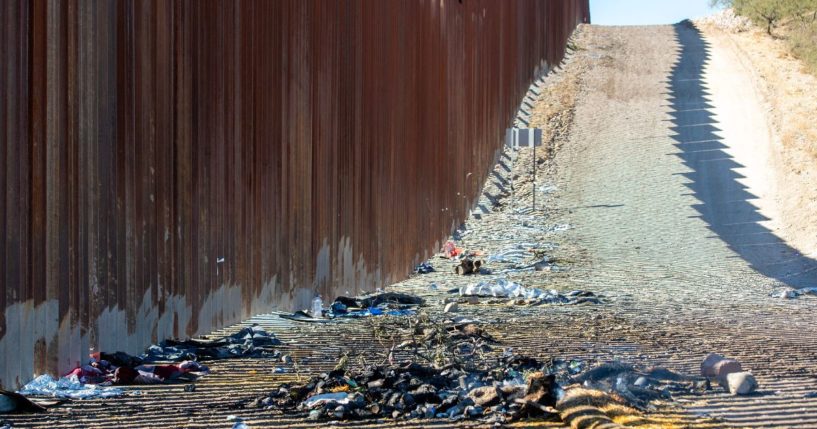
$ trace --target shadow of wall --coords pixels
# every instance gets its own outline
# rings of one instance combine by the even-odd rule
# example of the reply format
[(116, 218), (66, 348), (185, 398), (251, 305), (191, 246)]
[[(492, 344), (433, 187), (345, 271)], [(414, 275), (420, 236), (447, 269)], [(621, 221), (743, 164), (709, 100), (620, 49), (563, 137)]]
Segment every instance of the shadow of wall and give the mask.
[(675, 25), (676, 37), (682, 50), (670, 76), (670, 103), (675, 145), (679, 150), (677, 154), (692, 171), (683, 174), (690, 182), (686, 184), (701, 203), (693, 206), (711, 230), (735, 252), (756, 270), (764, 275), (796, 288), (817, 286), (817, 261), (802, 255), (762, 224), (768, 220), (751, 201), (757, 199), (739, 180), (744, 177), (735, 170), (742, 168), (725, 149), (709, 98), (710, 94), (703, 80), (704, 70), (710, 58), (710, 48), (697, 29), (688, 21)]

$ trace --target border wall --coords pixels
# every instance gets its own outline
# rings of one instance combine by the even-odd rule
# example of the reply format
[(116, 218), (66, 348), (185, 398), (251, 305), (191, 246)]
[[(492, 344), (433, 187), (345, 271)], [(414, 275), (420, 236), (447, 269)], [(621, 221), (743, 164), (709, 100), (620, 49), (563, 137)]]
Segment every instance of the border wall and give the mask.
[(567, 38), (578, 23), (589, 21), (588, 0), (234, 0), (139, 1), (125, 0), (7, 0), (0, 3), (0, 234), (4, 239), (0, 248), (0, 385), (13, 388), (42, 372), (58, 373), (76, 366), (92, 350), (137, 352), (162, 338), (190, 336), (230, 324), (257, 312), (304, 307), (313, 296), (370, 291), (406, 277), (415, 264), (432, 255), (452, 229), (464, 220), (502, 144), (503, 135), (535, 75), (561, 60)]

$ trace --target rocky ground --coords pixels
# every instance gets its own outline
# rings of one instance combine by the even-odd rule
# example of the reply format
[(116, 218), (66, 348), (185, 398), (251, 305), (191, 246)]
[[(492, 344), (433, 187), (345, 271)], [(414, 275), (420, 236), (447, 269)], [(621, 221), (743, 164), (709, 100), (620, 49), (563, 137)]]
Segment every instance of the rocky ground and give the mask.
[[(559, 380), (564, 396), (533, 419), (507, 420), (506, 425), (550, 427), (614, 427), (613, 423), (636, 427), (817, 427), (817, 344), (812, 326), (816, 299), (808, 294), (792, 299), (771, 298), (769, 292), (788, 289), (793, 280), (809, 282), (808, 259), (756, 240), (773, 236), (757, 218), (732, 171), (729, 153), (716, 151), (728, 143), (713, 135), (700, 71), (708, 54), (698, 32), (688, 25), (626, 28), (583, 26), (572, 43), (575, 49), (561, 70), (534, 86), (519, 121), (549, 125), (548, 150), (537, 151), (539, 173), (534, 188), (531, 173), (534, 160), (530, 149), (504, 152), (470, 218), (451, 238), (456, 247), (477, 253), (485, 272), (469, 275), (454, 274), (455, 260), (437, 256), (428, 262), (435, 271), (417, 275), (390, 288), (426, 299), (417, 316), (383, 316), (315, 324), (284, 319), (277, 314), (261, 315), (245, 323), (258, 323), (281, 339), (282, 359), (237, 359), (211, 362), (211, 374), (200, 379), (193, 390), (182, 385), (147, 386), (119, 398), (73, 402), (50, 409), (48, 413), (6, 417), (16, 427), (315, 427), (317, 417), (323, 426), (403, 427), (491, 426), (501, 420), (453, 419), (443, 413), (417, 408), (408, 413), (348, 421), (344, 409), (310, 417), (310, 409), (278, 401), (283, 382), (291, 389), (321, 383), (331, 393), (345, 392), (349, 383), (401, 383), (413, 391), (433, 382), (418, 370), (402, 369), (389, 376), (365, 369), (417, 359), (416, 348), (396, 346), (468, 319), (482, 334), (464, 350), (439, 349), (440, 365), (474, 354), (479, 365), (519, 356), (567, 369)], [(749, 396), (733, 395), (718, 385), (693, 385), (638, 403), (625, 394), (608, 395), (592, 389), (609, 389), (590, 369), (609, 362), (636, 367), (638, 372), (700, 376), (702, 360), (712, 351), (734, 358), (758, 378), (759, 391)], [(462, 297), (460, 290), (509, 283), (543, 291), (527, 298)], [(438, 380), (433, 395), (445, 396), (459, 388), (453, 381)], [(740, 209), (742, 222), (729, 217), (729, 204)]]

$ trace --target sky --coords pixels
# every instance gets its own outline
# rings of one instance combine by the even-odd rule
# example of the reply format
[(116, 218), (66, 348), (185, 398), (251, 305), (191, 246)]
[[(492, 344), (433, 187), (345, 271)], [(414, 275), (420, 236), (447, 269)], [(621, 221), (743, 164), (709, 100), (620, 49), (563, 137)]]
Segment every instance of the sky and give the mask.
[(709, 6), (709, 0), (590, 0), (591, 12), (591, 23), (602, 25), (634, 25), (669, 24), (676, 23), (684, 19), (702, 17), (710, 14), (714, 11)]

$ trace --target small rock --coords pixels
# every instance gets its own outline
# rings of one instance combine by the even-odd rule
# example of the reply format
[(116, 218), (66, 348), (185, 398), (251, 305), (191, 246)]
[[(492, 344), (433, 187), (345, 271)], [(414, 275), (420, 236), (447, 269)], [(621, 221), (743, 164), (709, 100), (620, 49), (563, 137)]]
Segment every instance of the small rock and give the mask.
[(710, 378), (716, 378), (722, 381), (729, 373), (742, 372), (741, 364), (737, 361), (733, 359), (728, 359), (723, 356), (716, 353), (710, 353), (704, 360), (701, 365), (701, 375)]
[(322, 409), (314, 409), (309, 412), (307, 419), (309, 421), (319, 421), (322, 415)]
[(196, 385), (194, 384), (187, 384), (189, 385), (185, 385), (184, 390), (186, 392), (194, 392), (196, 388)]
[(292, 357), (289, 355), (284, 355), (280, 358), (283, 363), (290, 364), (293, 362)]
[(464, 414), (470, 417), (476, 417), (482, 415), (484, 411), (483, 407), (479, 406), (467, 406), (464, 411)]
[(803, 395), (803, 398), (817, 398), (817, 392), (808, 392)]
[(496, 387), (492, 386), (485, 386), (472, 389), (468, 394), (468, 398), (474, 401), (477, 406), (490, 406), (494, 405), (499, 402), (499, 395)]
[(735, 372), (727, 375), (727, 380), (730, 393), (734, 395), (746, 395), (752, 393), (757, 389), (758, 385), (756, 380), (752, 374), (748, 372)]
[(380, 403), (375, 402), (370, 404), (365, 408), (374, 415), (380, 415), (382, 411), (382, 407)]
[(479, 304), (480, 300), (478, 296), (469, 296), (467, 297), (466, 298), (466, 302), (469, 304)]
[(646, 387), (650, 384), (648, 379), (644, 376), (640, 376), (634, 383), (635, 386), (642, 387)]
[(453, 313), (458, 311), (458, 304), (455, 302), (451, 302), (446, 305), (444, 309), (444, 313)]
[(733, 373), (742, 372), (742, 368), (741, 364), (737, 361), (733, 359), (724, 359), (715, 364), (713, 369), (715, 373), (715, 377), (720, 380), (725, 379), (727, 375)]
[(547, 260), (543, 260), (538, 262), (534, 265), (534, 270), (537, 271), (551, 271), (552, 267), (549, 261)]
[(714, 365), (721, 360), (725, 359), (725, 357), (716, 353), (709, 353), (705, 358), (701, 364), (701, 376), (706, 377), (713, 377), (715, 374), (714, 369)]

